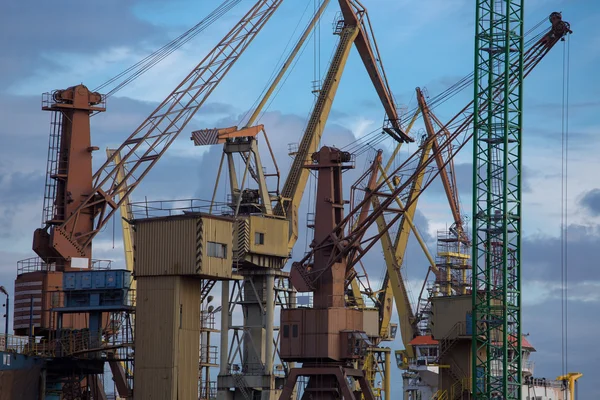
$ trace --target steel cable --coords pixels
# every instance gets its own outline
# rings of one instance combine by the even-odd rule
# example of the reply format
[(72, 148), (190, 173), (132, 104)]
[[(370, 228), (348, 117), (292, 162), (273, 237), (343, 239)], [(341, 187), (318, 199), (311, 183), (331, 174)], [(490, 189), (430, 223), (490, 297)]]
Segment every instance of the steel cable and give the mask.
[(105, 94), (106, 99), (119, 91), (150, 69), (187, 43), (224, 15), (242, 0), (225, 0), (207, 16), (191, 28), (179, 36), (123, 71), (94, 89), (94, 91), (100, 91), (109, 87), (122, 78), (125, 78)]

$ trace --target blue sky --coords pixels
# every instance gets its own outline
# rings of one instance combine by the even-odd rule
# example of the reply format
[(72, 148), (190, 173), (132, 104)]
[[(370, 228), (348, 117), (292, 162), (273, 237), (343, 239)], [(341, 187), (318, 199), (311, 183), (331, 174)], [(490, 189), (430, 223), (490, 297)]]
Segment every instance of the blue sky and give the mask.
[[(49, 116), (40, 110), (40, 93), (82, 82), (93, 89), (203, 18), (218, 2), (137, 0), (124, 3), (114, 0), (97, 3), (42, 3), (30, 1), (5, 1), (0, 7), (0, 72), (0, 220), (5, 229), (0, 234), (0, 282), (11, 289), (17, 260), (33, 256), (30, 237), (40, 221)], [(569, 266), (570, 286), (570, 370), (579, 370), (586, 375), (581, 381), (582, 398), (600, 397), (593, 380), (600, 377), (593, 363), (600, 353), (591, 343), (600, 326), (595, 316), (600, 315), (600, 280), (595, 253), (600, 241), (600, 193), (592, 191), (600, 186), (595, 172), (600, 168), (597, 111), (600, 107), (597, 68), (600, 57), (600, 35), (596, 28), (600, 15), (600, 3), (593, 1), (528, 0), (526, 6), (526, 27), (530, 27), (547, 18), (551, 11), (562, 11), (574, 32), (570, 41)], [(564, 43), (559, 43), (525, 82), (524, 158), (526, 187), (524, 195), (524, 330), (538, 350), (536, 374), (552, 378), (560, 373), (560, 303), (558, 254), (560, 225), (561, 115)], [(315, 0), (286, 0), (191, 124), (134, 194), (134, 200), (210, 196), (221, 149), (201, 149), (190, 146), (189, 129), (237, 124), (259, 96), (286, 47), (292, 45), (310, 17)], [(474, 4), (465, 0), (365, 0), (391, 87), (399, 105), (415, 106), (414, 87), (426, 87), (433, 97), (473, 69)], [(106, 114), (93, 117), (93, 143), (101, 148), (118, 145), (210, 50), (250, 6), (251, 0), (244, 1), (187, 45), (110, 100)], [(321, 21), (318, 52), (312, 37), (279, 93), (262, 118), (284, 176), (290, 163), (286, 144), (298, 141), (313, 101), (312, 82), (325, 73), (335, 42), (331, 27), (339, 6), (333, 0)], [(381, 126), (383, 111), (358, 55), (354, 49), (346, 67), (322, 144), (342, 146)], [(432, 250), (436, 231), (450, 225), (450, 216), (438, 185), (420, 199), (418, 223)], [(118, 230), (108, 226), (95, 243), (95, 256), (122, 261)], [(470, 149), (466, 148), (456, 161), (464, 213), (470, 214)], [(405, 268), (413, 288), (420, 287), (427, 264), (412, 242)], [(437, 110), (439, 119), (447, 120), (471, 99), (470, 89)], [(378, 249), (371, 260), (381, 266), (372, 271), (375, 278), (381, 276), (382, 259)], [(104, 160), (103, 152), (95, 155), (96, 166)], [(362, 171), (347, 175), (347, 185)], [(306, 246), (301, 233), (300, 249)], [(398, 339), (391, 347), (402, 347)], [(418, 122), (416, 132), (424, 127)], [(356, 164), (362, 169), (364, 159)]]

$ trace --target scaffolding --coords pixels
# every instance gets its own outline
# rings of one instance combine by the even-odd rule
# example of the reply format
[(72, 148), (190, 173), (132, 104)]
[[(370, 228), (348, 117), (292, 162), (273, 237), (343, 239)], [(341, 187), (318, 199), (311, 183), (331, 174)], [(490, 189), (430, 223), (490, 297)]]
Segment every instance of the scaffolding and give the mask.
[(198, 391), (198, 400), (209, 400), (216, 399), (217, 393), (216, 381), (211, 379), (210, 369), (214, 367), (218, 367), (218, 347), (211, 344), (211, 334), (220, 332), (216, 329), (215, 318), (215, 313), (220, 309), (214, 309), (214, 306), (209, 305), (210, 301), (202, 303), (202, 308), (200, 312), (200, 347), (199, 368)]
[(436, 265), (439, 272), (435, 273), (436, 285), (438, 286), (440, 295), (450, 296), (452, 295), (467, 294), (470, 290), (471, 282), (471, 260), (470, 245), (462, 240), (451, 230), (437, 231), (437, 246)]

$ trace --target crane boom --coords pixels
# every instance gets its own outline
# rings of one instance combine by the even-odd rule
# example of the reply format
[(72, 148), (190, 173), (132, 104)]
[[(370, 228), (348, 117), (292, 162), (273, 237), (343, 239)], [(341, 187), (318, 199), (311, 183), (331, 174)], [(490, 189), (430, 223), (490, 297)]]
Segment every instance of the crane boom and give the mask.
[[(421, 90), (417, 90), (417, 98), (423, 117), (426, 130), (429, 137), (434, 137), (432, 148), (435, 155), (435, 160), (437, 165), (440, 170), (440, 176), (454, 221), (454, 227), (459, 240), (466, 243), (469, 242), (463, 227), (456, 181), (456, 176), (454, 172), (454, 161), (451, 157), (448, 165), (444, 165), (444, 158), (439, 149), (438, 139), (436, 137), (436, 131), (433, 125), (434, 120), (446, 137), (450, 137), (450, 133), (444, 125), (433, 113), (426, 102)], [(452, 153), (452, 146), (448, 146), (447, 152)]]
[(384, 131), (399, 142), (413, 142), (414, 140), (409, 136), (405, 132), (401, 127), (396, 105), (394, 101), (392, 93), (387, 80), (381, 59), (366, 10), (358, 1), (352, 0), (339, 0), (339, 2), (345, 23), (355, 25), (360, 27), (359, 32), (354, 43), (362, 60), (386, 113), (389, 126), (384, 127)]
[(303, 167), (310, 154), (316, 152), (323, 133), (342, 74), (346, 62), (350, 52), (351, 46), (358, 33), (358, 29), (354, 26), (346, 26), (340, 33), (340, 39), (330, 65), (325, 79), (314, 106), (306, 128), (282, 190), (282, 196), (283, 202), (277, 205), (275, 211), (275, 215), (286, 215), (290, 222), (290, 237), (288, 247), (292, 248), (298, 238), (298, 229), (297, 225), (299, 205), (308, 181), (309, 171)]
[[(397, 235), (393, 245), (388, 231), (382, 235), (381, 240), (387, 271), (384, 281), (382, 297), (386, 296), (389, 287), (393, 294), (400, 323), (400, 331), (405, 349), (404, 356), (409, 359), (414, 358), (414, 350), (409, 343), (419, 333), (417, 317), (415, 317), (401, 270), (410, 234), (415, 228), (412, 222), (415, 216), (418, 199), (416, 198), (421, 190), (424, 174), (424, 169), (421, 174), (417, 175), (408, 196), (409, 207), (405, 207), (400, 200), (396, 199), (398, 206), (405, 210), (400, 221)], [(417, 87), (416, 92), (420, 112), (423, 116), (429, 138), (433, 136), (434, 140), (427, 142), (421, 150), (419, 165), (426, 163), (432, 151), (438, 166), (442, 171), (442, 177), (447, 175), (437, 148), (438, 142), (430, 120), (430, 110), (421, 90)], [(380, 232), (385, 230), (386, 224), (384, 217), (380, 216), (376, 222)], [(424, 251), (431, 265), (432, 270), (437, 273), (437, 267), (425, 246)], [(378, 199), (374, 197), (373, 201), (374, 209), (381, 204)], [(382, 318), (381, 323), (381, 329), (385, 329), (385, 325), (390, 322)], [(449, 135), (448, 129), (443, 129), (444, 134)]]
[[(376, 221), (379, 231), (384, 233), (381, 237), (387, 270), (386, 279), (392, 290), (400, 322), (400, 330), (407, 358), (414, 358), (414, 352), (409, 343), (418, 332), (415, 316), (407, 293), (407, 289), (402, 275), (401, 270), (411, 230), (410, 221), (414, 220), (417, 204), (417, 199), (422, 189), (424, 174), (422, 173), (413, 180), (408, 199), (409, 206), (404, 208), (404, 214), (400, 222), (397, 236), (393, 244), (388, 231), (385, 229), (386, 223), (382, 214)], [(426, 163), (429, 158), (433, 145), (433, 141), (427, 141), (421, 150), (419, 165)], [(374, 209), (381, 205), (377, 198), (373, 198)], [(421, 92), (417, 87), (417, 95)]]
[[(408, 198), (408, 194), (413, 182), (420, 174), (424, 174), (424, 182), (419, 192), (422, 193), (440, 173), (440, 168), (431, 166), (433, 158), (429, 158), (425, 163), (415, 166), (420, 152), (419, 150), (406, 159), (391, 175), (412, 172), (408, 179), (396, 188), (388, 192), (384, 188), (385, 183), (381, 183), (374, 191), (366, 193), (364, 200), (351, 210), (345, 218), (339, 222), (331, 234), (321, 241), (316, 243), (310, 252), (301, 260), (292, 264), (293, 273), (302, 277), (306, 288), (313, 290), (314, 284), (323, 271), (311, 271), (308, 267), (309, 260), (313, 257), (314, 252), (333, 244), (333, 250), (330, 255), (329, 268), (347, 256), (347, 269), (351, 269), (402, 216), (406, 210), (419, 196), (415, 196), (406, 203), (404, 208), (393, 208), (396, 198)], [(471, 108), (474, 102), (470, 103), (446, 124), (443, 128), (447, 128), (455, 122), (459, 122), (458, 128), (447, 137), (442, 137), (439, 143), (438, 152), (444, 155), (442, 166), (445, 167), (456, 153), (466, 145), (473, 135), (468, 131), (474, 117), (474, 113)], [(560, 21), (553, 21), (553, 27), (525, 53), (524, 71), (522, 76), (526, 77), (549, 51), (562, 37), (571, 32), (567, 23)], [(371, 202), (375, 197), (380, 199), (381, 204), (366, 218), (363, 224), (345, 235), (346, 228), (356, 217), (360, 211), (364, 202)], [(519, 86), (517, 81), (501, 74), (492, 83), (495, 95), (503, 92), (510, 93)], [(365, 233), (384, 213), (392, 216), (385, 228), (377, 234), (363, 239)], [(428, 137), (420, 147), (422, 148), (440, 137), (444, 129), (440, 129), (434, 137)], [(468, 116), (461, 121), (458, 117), (470, 110)], [(506, 89), (502, 83), (507, 79)], [(485, 105), (480, 105), (480, 109), (485, 109)]]
[[(121, 221), (126, 269), (133, 273), (134, 269), (133, 240), (133, 230), (129, 222), (133, 219), (133, 214), (129, 197), (123, 202), (121, 202), (120, 207)], [(106, 150), (107, 158), (113, 157), (115, 165), (121, 165), (121, 168), (117, 172), (117, 182), (123, 181), (126, 174), (124, 167), (121, 163), (121, 156), (115, 151), (117, 150), (107, 148)], [(132, 280), (130, 288), (135, 291), (136, 281)], [(126, 183), (123, 190), (127, 187)]]
[(302, 167), (311, 154), (317, 151), (317, 147), (321, 139), (352, 43), (354, 43), (359, 53), (386, 112), (389, 126), (384, 127), (384, 131), (400, 143), (413, 141), (401, 128), (397, 112), (374, 38), (370, 38), (369, 33), (373, 31), (364, 23), (365, 15), (368, 23), (368, 15), (365, 9), (353, 0), (339, 0), (343, 18), (338, 24), (340, 39), (307, 125), (293, 162), (283, 187), (281, 194), (282, 202), (275, 207), (275, 214), (287, 217), (290, 222), (290, 237), (288, 246), (292, 248), (298, 238), (297, 217), (298, 210), (310, 173)]
[[(93, 189), (70, 216), (61, 224), (53, 227), (52, 242), (60, 241), (59, 252), (61, 257), (67, 258), (75, 255), (84, 254), (83, 250), (88, 247), (94, 237), (108, 221), (151, 169), (190, 121), (202, 105), (284, 0), (259, 0), (242, 18), (230, 32), (222, 39), (134, 132), (115, 150), (122, 155), (122, 162), (114, 165), (114, 153), (93, 176)], [(77, 232), (74, 227), (79, 218), (90, 218), (94, 220), (93, 228), (86, 232)], [(117, 174), (122, 165), (128, 166), (124, 179), (119, 182)], [(129, 182), (125, 190), (125, 182)]]

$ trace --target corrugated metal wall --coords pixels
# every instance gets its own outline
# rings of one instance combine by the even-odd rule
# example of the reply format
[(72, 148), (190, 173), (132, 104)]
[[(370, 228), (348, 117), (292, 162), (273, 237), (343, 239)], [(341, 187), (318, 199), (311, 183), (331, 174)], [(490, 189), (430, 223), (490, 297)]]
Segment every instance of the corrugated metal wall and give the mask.
[(134, 384), (134, 400), (151, 400), (190, 399), (197, 398), (197, 387), (199, 355), (200, 315), (200, 278), (168, 276), (166, 277), (140, 277), (137, 282), (136, 339), (135, 355), (136, 377)]
[[(283, 219), (268, 218), (260, 216), (250, 216), (250, 252), (281, 257), (285, 257), (289, 254), (288, 247), (288, 221)], [(264, 233), (264, 244), (262, 245), (255, 243), (255, 234), (256, 232)]]
[(206, 249), (208, 241), (224, 244), (227, 248), (226, 253), (226, 258), (209, 257), (205, 251), (203, 254), (200, 268), (202, 275), (219, 278), (231, 278), (233, 243), (233, 223), (229, 221), (202, 217), (202, 248)]
[(200, 301), (201, 283), (200, 279), (181, 278), (180, 283), (180, 288), (179, 297), (182, 308), (179, 329), (177, 330), (178, 338), (176, 366), (178, 377), (178, 399), (197, 399), (198, 395), (198, 378), (200, 327)]
[[(29, 324), (31, 318), (34, 334), (41, 330), (54, 329), (57, 325), (56, 313), (50, 313), (52, 308), (63, 306), (64, 296), (61, 295), (63, 273), (52, 271), (38, 271), (17, 276), (15, 283), (15, 291), (13, 321), (15, 334), (20, 335), (29, 335)], [(87, 313), (70, 313), (63, 315), (62, 329), (81, 329), (89, 327)], [(103, 316), (103, 326), (107, 325), (109, 316), (107, 312)]]
[[(223, 279), (231, 277), (233, 242), (232, 236), (233, 222), (225, 219), (195, 216), (178, 216), (169, 218), (161, 218), (136, 221), (135, 275), (139, 277), (144, 276), (194, 275), (209, 278)], [(208, 241), (220, 243), (227, 247), (226, 258), (209, 257), (206, 251)]]
[(135, 244), (135, 276), (182, 275), (188, 275), (195, 274), (196, 254), (196, 218), (188, 218), (186, 219), (157, 219), (150, 221), (144, 221), (136, 225)]

